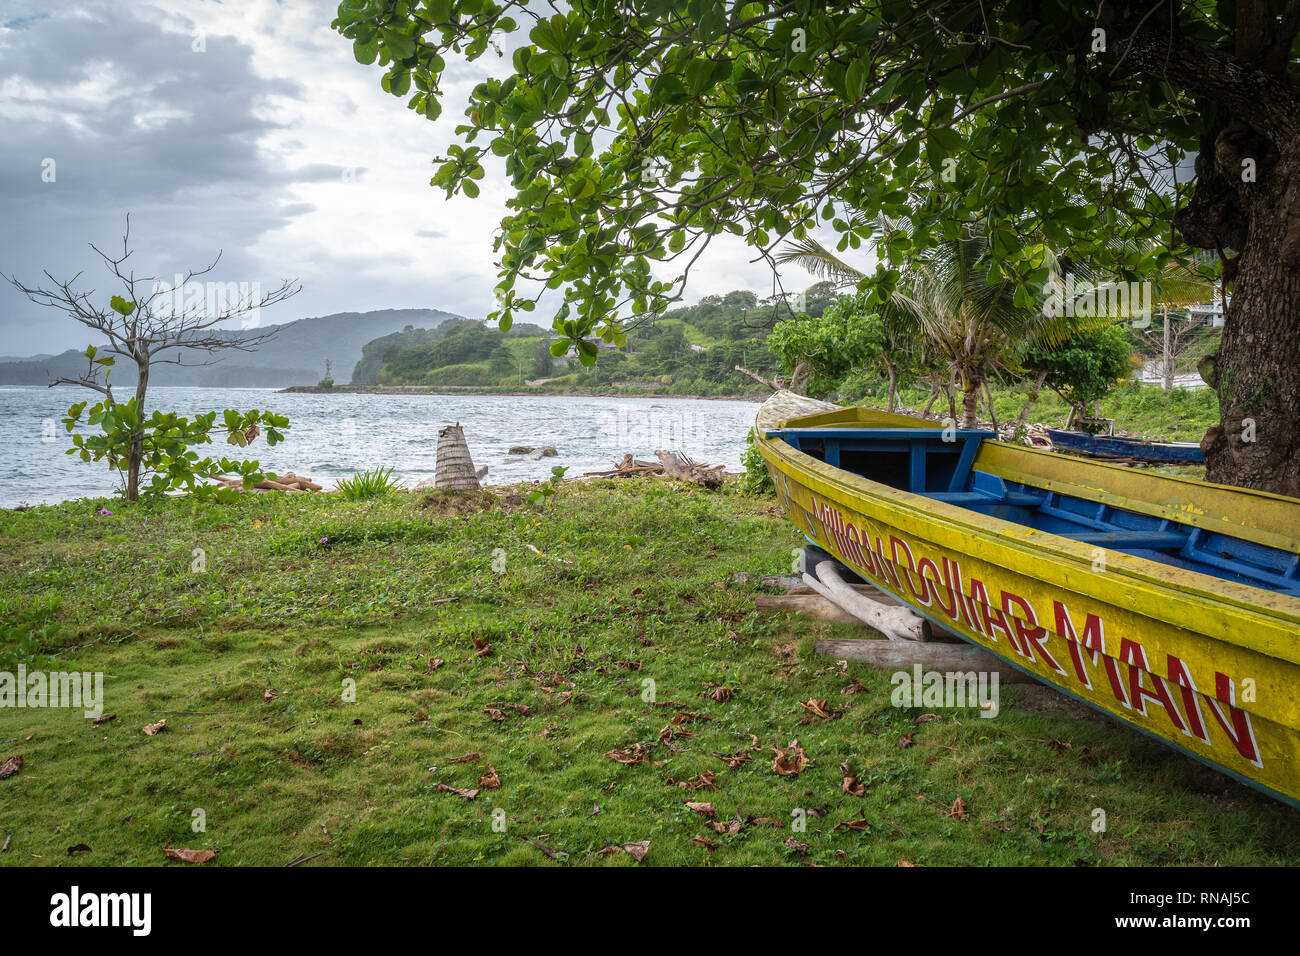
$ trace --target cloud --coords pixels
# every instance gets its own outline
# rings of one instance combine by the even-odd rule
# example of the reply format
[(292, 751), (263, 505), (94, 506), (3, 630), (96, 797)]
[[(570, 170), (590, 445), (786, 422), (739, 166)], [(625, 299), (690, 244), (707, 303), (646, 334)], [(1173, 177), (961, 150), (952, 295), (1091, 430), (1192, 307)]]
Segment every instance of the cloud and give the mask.
[[(33, 282), (47, 269), (60, 279), (85, 269), (84, 286), (107, 297), (105, 277), (87, 243), (118, 249), (128, 211), (138, 272), (167, 278), (223, 255), (214, 281), (258, 281), (268, 288), (282, 278), (299, 278), (305, 291), (268, 320), (278, 322), (335, 312), (407, 307), (438, 308), (478, 318), (491, 310), (497, 279), (492, 240), (506, 209), (508, 182), (499, 160), (489, 166), (479, 199), (448, 198), (429, 186), (433, 157), (445, 153), (469, 91), (488, 74), (503, 75), (510, 67), (490, 54), (473, 63), (450, 62), (443, 119), (433, 124), (381, 89), (379, 69), (355, 63), (350, 43), (329, 28), (338, 6), (334, 0), (242, 0), (238, 3), (197, 3), (187, 0), (124, 4), (98, 0), (9, 0), (0, 29), (0, 193), (0, 271)], [(30, 303), (6, 286), (0, 289), (0, 350), (9, 355), (53, 351), (86, 344), (80, 327)], [(689, 293), (695, 296), (770, 283), (769, 273), (738, 243), (719, 242), (693, 270)], [(550, 293), (532, 319), (543, 323), (559, 299)]]

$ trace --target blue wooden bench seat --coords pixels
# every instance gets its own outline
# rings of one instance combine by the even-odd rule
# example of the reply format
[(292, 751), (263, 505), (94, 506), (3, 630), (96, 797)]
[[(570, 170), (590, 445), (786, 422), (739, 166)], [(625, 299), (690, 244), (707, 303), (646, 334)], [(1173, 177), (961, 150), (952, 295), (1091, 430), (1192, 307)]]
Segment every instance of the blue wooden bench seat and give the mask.
[(1053, 532), (1080, 543), (1096, 545), (1117, 550), (1181, 550), (1187, 543), (1191, 535), (1187, 532), (1169, 531), (1118, 530), (1110, 531)]

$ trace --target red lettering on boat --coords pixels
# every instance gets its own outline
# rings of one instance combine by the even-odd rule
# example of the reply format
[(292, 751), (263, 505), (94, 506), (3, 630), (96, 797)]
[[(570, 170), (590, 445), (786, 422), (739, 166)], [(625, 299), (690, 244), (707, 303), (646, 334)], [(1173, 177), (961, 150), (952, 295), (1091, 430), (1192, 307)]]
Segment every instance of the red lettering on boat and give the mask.
[[(922, 558), (918, 563), (918, 573), (928, 584), (928, 588), (932, 601), (937, 601), (940, 609), (951, 619), (955, 621), (957, 617), (957, 607), (956, 600), (949, 583), (946, 579), (941, 580), (938, 567), (930, 558)], [(940, 587), (948, 591), (949, 603), (944, 603), (940, 596)], [(927, 576), (926, 571), (927, 566), (934, 573)]]
[(995, 631), (1001, 631), (1010, 641), (1011, 631), (1001, 610), (990, 606), (990, 600), (985, 585), (978, 579), (972, 579), (971, 586), (971, 600), (978, 608), (982, 623), (982, 632), (994, 642), (998, 642), (998, 637)]
[(983, 632), (977, 621), (973, 600), (966, 595), (962, 580), (962, 571), (960, 562), (944, 558), (945, 570), (951, 582), (951, 591), (955, 594), (958, 604), (958, 623), (963, 623), (977, 633)]
[(1200, 709), (1199, 692), (1190, 673), (1183, 662), (1177, 656), (1167, 655), (1167, 672), (1173, 683), (1179, 685), (1187, 721), (1190, 729), (1187, 733), (1194, 735), (1207, 745), (1211, 744)]
[(1117, 700), (1126, 707), (1130, 705), (1120, 677), (1118, 666), (1114, 660), (1105, 653), (1104, 623), (1098, 615), (1086, 614), (1082, 637), (1078, 635), (1067, 608), (1063, 603), (1056, 601), (1054, 607), (1056, 630), (1066, 641), (1077, 678), (1089, 689), (1093, 689), (1089, 673), (1085, 666), (1083, 654), (1086, 649), (1093, 667), (1098, 665), (1100, 658), (1104, 665), (1112, 692)]
[(894, 569), (893, 563), (886, 557), (881, 536), (874, 537), (878, 574), (883, 579), (887, 578), (896, 593), (901, 591), (901, 583), (897, 573)]
[[(1216, 688), (1215, 699), (1207, 698), (1211, 712), (1240, 754), (1257, 767), (1262, 766), (1249, 715), (1235, 706), (1235, 684), (1226, 674), (1215, 672)], [(1220, 703), (1227, 705), (1229, 716), (1225, 718)]]
[[(902, 571), (911, 595), (923, 606), (931, 606), (932, 600), (925, 579), (917, 573), (917, 565), (913, 554), (908, 544), (896, 536), (890, 536), (892, 562)], [(900, 546), (906, 558), (906, 570), (899, 561), (899, 552)], [(919, 590), (913, 581), (914, 574), (921, 579)]]
[(846, 533), (847, 539), (846, 552), (849, 557), (861, 567), (866, 567), (868, 562), (864, 555), (861, 545), (861, 539), (858, 529), (851, 521), (846, 524)]
[[(1185, 733), (1187, 729), (1180, 714), (1170, 696), (1165, 681), (1159, 676), (1151, 672), (1144, 648), (1134, 640), (1122, 639), (1120, 643), (1120, 659), (1129, 665), (1129, 698), (1134, 709), (1143, 716), (1147, 716), (1146, 702), (1150, 700), (1160, 705), (1176, 728)], [(1143, 681), (1143, 674), (1149, 674), (1155, 690), (1148, 690)]]
[[(1050, 653), (1046, 649), (1045, 645), (1048, 635), (1047, 629), (1039, 625), (1035, 611), (1027, 601), (1018, 595), (1004, 590), (1002, 594), (1003, 610), (1015, 630), (1015, 638), (1011, 643), (1021, 655), (1027, 657), (1032, 661), (1036, 660), (1034, 649), (1036, 644), (1044, 663), (1060, 674), (1065, 674), (1064, 670)], [(1020, 607), (1022, 614), (1018, 615), (1010, 608), (1013, 603)]]

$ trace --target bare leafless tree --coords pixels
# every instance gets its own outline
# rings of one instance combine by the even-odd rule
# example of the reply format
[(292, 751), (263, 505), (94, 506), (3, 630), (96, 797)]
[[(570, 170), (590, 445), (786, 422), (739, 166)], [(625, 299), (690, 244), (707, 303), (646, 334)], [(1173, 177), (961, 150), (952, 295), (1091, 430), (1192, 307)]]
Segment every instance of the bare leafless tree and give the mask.
[(1218, 337), (1213, 330), (1208, 330), (1191, 318), (1190, 313), (1167, 309), (1162, 310), (1160, 326), (1134, 331), (1144, 357), (1152, 358), (1161, 378), (1163, 390), (1171, 390), (1178, 374), (1194, 370), (1199, 359), (1211, 349)]
[[(122, 294), (112, 296), (108, 305), (97, 304), (96, 290), (78, 291), (75, 287), (82, 273), (62, 281), (44, 271), (52, 287), (31, 286), (2, 272), (1, 277), (35, 304), (56, 309), (106, 338), (109, 344), (100, 351), (134, 361), (138, 374), (134, 396), (138, 424), (133, 435), (128, 460), (126, 499), (138, 500), (144, 432), (144, 408), (152, 364), (199, 366), (214, 364), (218, 351), (254, 351), (275, 335), (276, 328), (243, 335), (214, 328), (223, 323), (282, 302), (302, 291), (297, 280), (285, 280), (269, 293), (247, 292), (241, 285), (233, 302), (220, 302), (215, 310), (207, 310), (208, 300), (187, 303), (183, 292), (191, 282), (214, 271), (221, 258), (221, 253), (205, 268), (188, 271), (178, 287), (167, 287), (155, 276), (136, 276), (130, 265), (130, 219), (127, 215), (120, 256), (109, 254), (90, 243), (91, 249), (100, 257)], [(78, 385), (101, 393), (108, 407), (116, 405), (108, 380), (110, 367), (96, 359), (94, 351), (88, 350), (89, 367), (86, 374), (77, 378), (57, 377), (49, 385)]]

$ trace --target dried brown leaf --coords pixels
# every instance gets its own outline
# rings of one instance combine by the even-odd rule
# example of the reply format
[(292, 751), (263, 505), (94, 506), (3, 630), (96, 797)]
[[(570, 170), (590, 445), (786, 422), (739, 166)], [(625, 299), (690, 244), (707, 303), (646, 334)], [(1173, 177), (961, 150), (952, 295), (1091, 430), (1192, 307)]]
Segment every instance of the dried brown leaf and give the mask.
[(650, 758), (650, 747), (635, 742), (630, 749), (624, 750), (615, 749), (606, 754), (608, 758), (620, 764), (631, 765), (647, 762)]
[(216, 852), (209, 850), (197, 850), (185, 848), (168, 848), (162, 849), (166, 857), (188, 863), (206, 863), (215, 858)]
[(870, 823), (865, 819), (858, 819), (837, 824), (833, 827), (833, 831), (837, 831), (841, 829), (845, 829), (856, 832), (864, 832), (870, 829)]
[(833, 711), (829, 708), (828, 701), (824, 699), (810, 698), (809, 700), (800, 702), (800, 706), (816, 717), (823, 720), (830, 720), (839, 715), (839, 712)]
[(650, 846), (650, 840), (634, 842), (621, 844), (621, 849), (633, 857), (637, 862), (641, 862), (648, 853)]
[(773, 765), (773, 771), (779, 775), (786, 776), (797, 775), (806, 767), (809, 761), (803, 748), (798, 745), (798, 741), (794, 740), (784, 749), (773, 748), (776, 755)]
[(439, 784), (436, 789), (440, 792), (447, 792), (459, 795), (467, 799), (472, 800), (476, 797), (479, 791), (478, 789), (464, 789), (452, 787), (444, 784)]

